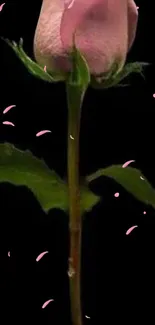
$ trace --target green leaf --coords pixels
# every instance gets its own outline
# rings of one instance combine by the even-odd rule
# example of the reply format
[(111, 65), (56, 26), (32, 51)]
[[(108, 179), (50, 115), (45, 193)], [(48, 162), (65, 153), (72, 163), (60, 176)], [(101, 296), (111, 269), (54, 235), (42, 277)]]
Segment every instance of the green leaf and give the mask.
[[(67, 183), (60, 178), (53, 170), (50, 170), (43, 160), (39, 159), (32, 155), (31, 151), (22, 151), (16, 148), (12, 144), (6, 143), (0, 145), (0, 182), (8, 182), (18, 186), (24, 185), (28, 187), (34, 194), (40, 203), (43, 209), (46, 211), (53, 208), (59, 208), (65, 211), (68, 211), (68, 188)], [(81, 187), (81, 212), (88, 211), (92, 208), (92, 206), (98, 202), (98, 197), (91, 192), (87, 187)]]
[(94, 206), (100, 201), (100, 198), (98, 196), (91, 192), (87, 186), (83, 186), (81, 189), (81, 214), (86, 211), (87, 212), (89, 212), (93, 207)]
[(65, 74), (60, 74), (56, 72), (52, 72), (52, 74), (44, 71), (44, 68), (40, 66), (29, 57), (27, 55), (24, 51), (23, 48), (23, 40), (21, 37), (19, 44), (19, 46), (16, 42), (1, 38), (11, 47), (18, 57), (22, 62), (30, 73), (34, 76), (45, 81), (52, 83), (65, 80), (66, 76)]
[(97, 77), (91, 76), (91, 85), (93, 88), (102, 89), (102, 88), (105, 89), (113, 87), (123, 86), (125, 86), (119, 83), (121, 82), (125, 79), (131, 74), (133, 73), (137, 73), (144, 77), (143, 72), (144, 68), (148, 66), (149, 64), (150, 63), (140, 62), (134, 62), (126, 64), (125, 66), (120, 69), (119, 66), (120, 68), (119, 62), (116, 61), (112, 66), (108, 74), (106, 75), (101, 76)]
[[(104, 176), (110, 177), (118, 183), (134, 196), (137, 199), (146, 204), (151, 205), (154, 209), (155, 207), (155, 190), (145, 177), (142, 174), (138, 169), (129, 167), (124, 168), (123, 169), (121, 165), (112, 165), (112, 166), (102, 169), (99, 170), (91, 175), (87, 176), (86, 180), (88, 184), (89, 183), (99, 177)], [(141, 177), (145, 179), (141, 179), (141, 178)]]
[(43, 209), (46, 211), (53, 208), (59, 208), (67, 211), (68, 205), (67, 186), (56, 173), (48, 168), (43, 160), (37, 158), (33, 156), (31, 152), (27, 150), (25, 151), (21, 151), (10, 144), (6, 143), (4, 144), (0, 144), (0, 182), (9, 182), (15, 185), (24, 185), (28, 187), (34, 194), (40, 203)]

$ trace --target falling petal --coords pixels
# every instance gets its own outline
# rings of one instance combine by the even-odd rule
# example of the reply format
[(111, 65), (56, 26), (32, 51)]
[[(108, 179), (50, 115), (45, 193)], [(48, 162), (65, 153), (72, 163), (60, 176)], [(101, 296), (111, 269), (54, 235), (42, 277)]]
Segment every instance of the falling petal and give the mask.
[(47, 251), (40, 253), (36, 259), (37, 262), (40, 261), (45, 254), (50, 253)]
[(125, 168), (126, 167), (133, 162), (135, 162), (135, 160), (130, 160), (126, 162), (122, 165), (122, 168)]
[(119, 197), (119, 192), (117, 192), (113, 195), (117, 198)]
[(13, 123), (9, 121), (4, 121), (3, 124), (6, 125), (15, 126), (14, 123)]
[(74, 139), (74, 138), (71, 134), (70, 137), (73, 141)]
[(1, 6), (0, 4), (0, 13), (2, 11), (3, 7), (5, 4), (4, 2)]
[(155, 98), (155, 92), (153, 95), (153, 98)]
[(47, 69), (45, 65), (44, 67), (44, 71), (47, 72)]
[(145, 180), (141, 175), (140, 178), (141, 180)]
[(44, 303), (42, 306), (42, 310), (43, 309), (51, 302), (55, 300), (54, 299), (50, 299), (45, 302)]
[(137, 225), (131, 227), (126, 231), (126, 235), (129, 235), (134, 229), (138, 227)]
[(12, 105), (8, 106), (8, 107), (4, 109), (3, 114), (5, 114), (12, 108), (17, 106), (15, 105)]
[(8, 257), (10, 257), (10, 251), (8, 251)]
[(143, 211), (143, 214), (146, 215), (146, 211)]
[(85, 318), (90, 319), (90, 316), (85, 315)]
[(41, 130), (43, 131), (39, 131), (36, 135), (36, 137), (38, 137), (47, 133), (51, 133), (51, 131), (49, 130)]

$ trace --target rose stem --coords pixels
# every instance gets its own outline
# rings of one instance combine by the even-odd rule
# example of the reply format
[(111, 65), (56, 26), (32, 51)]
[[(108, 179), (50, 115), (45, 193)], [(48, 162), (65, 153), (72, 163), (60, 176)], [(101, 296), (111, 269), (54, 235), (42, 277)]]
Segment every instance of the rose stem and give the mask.
[(71, 313), (72, 325), (82, 325), (81, 295), (81, 235), (82, 227), (80, 207), (80, 198), (79, 175), (79, 140), (80, 130), (81, 108), (82, 102), (81, 98), (74, 87), (67, 85), (68, 118), (68, 175), (69, 197), (69, 225), (70, 243), (69, 266), (68, 274), (69, 278), (70, 299)]

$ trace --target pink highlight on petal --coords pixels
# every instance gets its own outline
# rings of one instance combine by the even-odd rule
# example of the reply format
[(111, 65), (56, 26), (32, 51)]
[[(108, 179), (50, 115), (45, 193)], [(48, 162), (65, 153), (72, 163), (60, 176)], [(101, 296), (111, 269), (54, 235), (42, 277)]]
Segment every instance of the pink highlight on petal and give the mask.
[(47, 251), (40, 253), (36, 259), (36, 262), (40, 261), (43, 257), (45, 254), (50, 253)]
[(3, 114), (5, 114), (12, 108), (17, 106), (15, 105), (11, 105), (7, 107), (6, 107), (3, 112)]
[(1, 6), (0, 4), (0, 12), (1, 12), (5, 4), (4, 2)]
[(135, 162), (135, 160), (130, 160), (126, 162), (122, 165), (122, 168), (126, 168), (127, 166), (133, 162)]
[(47, 69), (45, 65), (44, 67), (44, 71), (47, 72)]
[(139, 8), (139, 6), (137, 6), (137, 11)]
[(14, 123), (13, 123), (9, 121), (3, 121), (5, 122), (1, 122), (5, 125), (15, 126)]
[(44, 309), (50, 302), (54, 301), (54, 299), (50, 299), (48, 300), (42, 305), (42, 309)]
[(51, 131), (49, 130), (41, 130), (43, 131), (39, 131), (36, 135), (36, 137), (38, 137), (47, 133), (51, 133)]
[(8, 257), (10, 257), (10, 251), (8, 251)]
[(120, 194), (118, 193), (120, 192), (117, 192), (113, 195), (117, 198), (118, 198)]
[(137, 225), (131, 227), (126, 231), (126, 235), (129, 235), (134, 229), (138, 227)]
[(155, 92), (153, 95), (153, 98), (155, 98)]
[(75, 1), (76, 0), (66, 0), (65, 3), (66, 6), (67, 4), (67, 9), (71, 9)]
[(146, 211), (143, 211), (143, 214), (146, 215)]

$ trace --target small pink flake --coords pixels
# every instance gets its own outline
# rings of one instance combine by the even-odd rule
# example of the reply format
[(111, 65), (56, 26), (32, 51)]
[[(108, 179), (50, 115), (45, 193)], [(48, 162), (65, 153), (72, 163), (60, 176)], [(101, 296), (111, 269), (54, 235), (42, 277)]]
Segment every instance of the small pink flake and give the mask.
[(40, 253), (36, 259), (37, 262), (41, 260), (45, 254), (50, 253), (47, 251)]
[(130, 160), (126, 162), (122, 165), (122, 168), (125, 168), (126, 167), (133, 162), (135, 162), (135, 160)]
[(126, 231), (126, 235), (129, 235), (134, 229), (138, 227), (137, 225), (131, 227)]
[(143, 211), (143, 214), (146, 215), (146, 211)]
[(138, 11), (139, 7), (139, 6), (136, 7)]
[(45, 65), (44, 67), (44, 71), (47, 72), (47, 69)]
[(42, 136), (43, 135), (47, 133), (51, 133), (51, 131), (49, 130), (41, 130), (43, 131), (39, 131), (36, 135), (36, 137)]
[(4, 121), (3, 124), (6, 125), (15, 126), (14, 123), (13, 123), (9, 121)]
[(153, 95), (153, 98), (155, 98), (155, 92)]
[(118, 198), (120, 194), (118, 193), (120, 192), (117, 192), (113, 195), (117, 198)]
[(8, 257), (10, 257), (10, 251), (8, 251)]
[(49, 303), (54, 301), (54, 299), (50, 299), (45, 302), (44, 303), (42, 306), (42, 309), (44, 309)]
[(6, 3), (4, 3), (0, 5), (0, 12), (1, 12), (5, 4)]
[(5, 114), (12, 108), (17, 106), (15, 105), (11, 105), (7, 107), (6, 107), (3, 112), (3, 114)]

